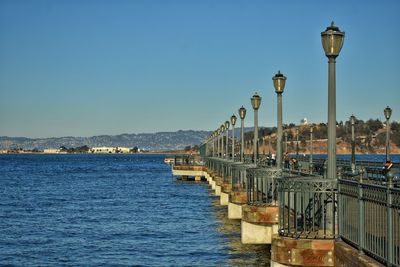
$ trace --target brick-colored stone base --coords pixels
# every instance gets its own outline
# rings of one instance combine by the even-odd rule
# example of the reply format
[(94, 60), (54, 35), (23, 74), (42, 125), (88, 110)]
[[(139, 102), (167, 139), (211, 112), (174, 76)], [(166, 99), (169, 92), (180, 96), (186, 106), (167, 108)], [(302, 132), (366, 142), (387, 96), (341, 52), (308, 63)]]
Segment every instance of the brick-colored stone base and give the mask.
[(224, 193), (228, 193), (229, 194), (231, 192), (232, 188), (232, 184), (227, 182), (223, 182), (222, 186), (222, 190)]
[(335, 266), (346, 267), (353, 267), (358, 266), (363, 267), (367, 267), (384, 266), (370, 257), (369, 257), (365, 255), (361, 255), (359, 254), (357, 249), (354, 248), (342, 241), (337, 241), (339, 242), (335, 242), (335, 251), (334, 260)]
[(324, 240), (320, 239), (298, 239), (283, 237), (277, 235), (272, 239), (271, 252), (271, 261), (281, 264), (291, 266), (334, 266), (334, 239), (328, 239)]
[(230, 194), (230, 200), (232, 203), (239, 204), (246, 204), (247, 202), (247, 191), (231, 191)]
[(242, 220), (253, 223), (259, 223), (276, 224), (278, 223), (279, 209), (277, 206), (259, 206), (249, 205), (245, 205), (243, 206), (242, 215)]

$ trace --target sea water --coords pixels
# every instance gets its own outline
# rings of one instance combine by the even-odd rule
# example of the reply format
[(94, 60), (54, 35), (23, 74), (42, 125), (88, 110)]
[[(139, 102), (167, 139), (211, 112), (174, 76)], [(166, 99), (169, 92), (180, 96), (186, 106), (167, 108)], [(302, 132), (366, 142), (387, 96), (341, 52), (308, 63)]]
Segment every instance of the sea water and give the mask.
[(227, 220), (227, 207), (218, 205), (219, 199), (211, 194), (209, 187), (204, 183), (180, 183), (172, 176), (170, 167), (163, 162), (164, 157), (159, 155), (25, 155), (0, 155), (0, 265), (31, 266), (269, 266), (270, 250), (269, 246), (242, 245), (240, 241), (240, 221)]

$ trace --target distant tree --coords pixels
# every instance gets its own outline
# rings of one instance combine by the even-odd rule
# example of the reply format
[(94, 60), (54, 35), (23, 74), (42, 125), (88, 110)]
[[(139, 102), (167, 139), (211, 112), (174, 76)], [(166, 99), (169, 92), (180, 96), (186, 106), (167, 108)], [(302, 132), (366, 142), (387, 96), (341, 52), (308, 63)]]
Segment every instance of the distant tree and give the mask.
[(191, 146), (189, 145), (187, 146), (185, 146), (184, 150), (186, 151), (190, 151), (191, 150)]
[(369, 130), (373, 133), (377, 131), (383, 127), (383, 126), (382, 122), (378, 119), (374, 120), (373, 119), (369, 119), (366, 123), (368, 128), (369, 128)]

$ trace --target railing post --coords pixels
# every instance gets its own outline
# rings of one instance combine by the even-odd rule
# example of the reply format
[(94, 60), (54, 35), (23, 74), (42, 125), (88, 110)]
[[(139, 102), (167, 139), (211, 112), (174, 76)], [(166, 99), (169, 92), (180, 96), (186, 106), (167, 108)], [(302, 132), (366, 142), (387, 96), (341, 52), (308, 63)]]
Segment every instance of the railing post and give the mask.
[(391, 190), (393, 187), (393, 174), (391, 170), (389, 169), (386, 174), (387, 182), (387, 237), (386, 235), (387, 241), (387, 266), (392, 266), (393, 263), (394, 265), (394, 257), (393, 252), (394, 248), (393, 241), (393, 236), (394, 232), (393, 225), (393, 208), (392, 206), (393, 202)]
[(365, 217), (364, 210), (363, 187), (363, 177), (364, 169), (361, 169), (361, 175), (359, 175), (358, 186), (358, 212), (359, 216), (358, 229), (358, 246), (359, 254), (365, 254), (363, 253), (363, 249), (365, 246), (364, 240), (365, 232), (365, 226), (364, 221)]

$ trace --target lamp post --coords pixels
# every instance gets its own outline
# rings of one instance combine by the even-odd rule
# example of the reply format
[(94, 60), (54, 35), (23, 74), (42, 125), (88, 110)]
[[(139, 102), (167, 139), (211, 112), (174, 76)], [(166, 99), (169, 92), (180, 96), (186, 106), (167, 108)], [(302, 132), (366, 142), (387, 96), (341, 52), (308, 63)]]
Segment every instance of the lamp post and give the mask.
[(321, 34), (322, 43), (325, 54), (329, 58), (328, 69), (328, 167), (327, 174), (328, 178), (332, 179), (336, 179), (337, 175), (336, 168), (337, 168), (336, 163), (336, 79), (335, 68), (336, 58), (339, 54), (343, 44), (345, 33), (340, 31), (338, 27), (332, 22), (330, 26), (323, 32)]
[(270, 167), (272, 162), (271, 155), (272, 157), (271, 152), (271, 133), (268, 137), (268, 164)]
[(296, 160), (298, 163), (299, 157), (299, 127), (296, 127)]
[(310, 129), (310, 153), (309, 166), (310, 172), (312, 175), (313, 171), (313, 127), (311, 124)]
[(235, 126), (237, 118), (234, 113), (231, 117), (232, 133), (232, 161), (236, 160), (235, 159)]
[(220, 143), (221, 143), (220, 140), (221, 128), (218, 128), (217, 131), (217, 153), (218, 151), (217, 156), (220, 157), (221, 155), (221, 150), (220, 146), (221, 148)]
[(266, 153), (266, 147), (265, 149), (266, 145), (266, 139), (269, 137), (265, 136), (261, 139), (263, 139), (263, 148), (264, 146), (263, 152), (264, 156)]
[(211, 144), (212, 150), (211, 157), (214, 157), (215, 153), (215, 146), (214, 131), (211, 135)]
[(229, 121), (226, 121), (225, 124), (226, 135), (225, 154), (226, 152), (225, 157), (227, 159), (229, 159), (229, 148), (228, 150), (229, 142), (229, 128), (230, 124)]
[(285, 139), (285, 153), (288, 153), (288, 133), (286, 132), (284, 133)]
[(217, 139), (218, 133), (217, 135), (217, 130), (215, 130), (214, 133), (214, 151), (215, 149), (214, 157), (218, 155), (218, 150), (217, 143), (218, 145)]
[(254, 110), (254, 128), (253, 155), (253, 161), (256, 165), (257, 164), (258, 150), (258, 110), (261, 104), (261, 98), (256, 92), (251, 99), (251, 103)]
[(220, 136), (221, 140), (221, 158), (224, 158), (225, 157), (224, 154), (225, 153), (224, 148), (224, 137), (225, 127), (223, 123), (220, 127), (221, 131), (221, 138)]
[(351, 115), (350, 119), (351, 127), (351, 165), (352, 171), (354, 174), (355, 170), (355, 130), (354, 132), (355, 123), (356, 119), (354, 115)]
[(277, 95), (277, 147), (276, 154), (277, 164), (277, 168), (280, 169), (282, 168), (282, 94), (284, 90), (285, 87), (286, 77), (278, 71), (278, 73), (272, 78), (275, 89), (275, 91)]
[(386, 119), (386, 161), (389, 161), (390, 159), (390, 132), (389, 134), (390, 129), (389, 120), (391, 116), (392, 110), (388, 105), (384, 110), (384, 115)]
[(239, 110), (239, 116), (241, 120), (241, 134), (240, 132), (241, 138), (241, 142), (240, 157), (240, 161), (243, 162), (244, 162), (244, 151), (245, 147), (244, 140), (244, 121), (246, 114), (246, 110), (242, 105), (241, 108)]

